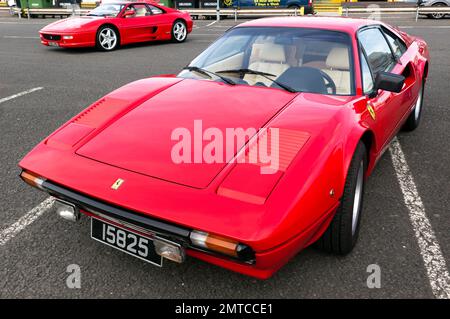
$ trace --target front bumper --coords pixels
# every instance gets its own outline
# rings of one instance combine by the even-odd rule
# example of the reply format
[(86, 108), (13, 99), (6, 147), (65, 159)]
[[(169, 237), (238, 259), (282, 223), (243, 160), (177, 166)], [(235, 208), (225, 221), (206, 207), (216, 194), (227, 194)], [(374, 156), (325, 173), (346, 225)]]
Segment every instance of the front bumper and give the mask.
[(271, 250), (254, 253), (245, 260), (241, 260), (192, 246), (190, 239), (191, 229), (146, 216), (106, 203), (69, 189), (47, 180), (42, 183), (42, 189), (58, 199), (74, 204), (86, 215), (97, 218), (145, 235), (152, 233), (161, 238), (169, 240), (179, 244), (185, 249), (187, 255), (236, 272), (261, 279), (269, 278), (303, 248), (314, 242), (328, 225), (332, 218), (335, 208), (326, 213), (313, 225), (308, 229), (285, 243)]
[[(48, 31), (50, 32), (40, 32), (40, 36), (41, 44), (49, 46), (53, 43), (57, 45), (56, 46), (65, 48), (84, 47), (90, 47), (95, 46), (95, 36), (88, 32), (79, 33), (73, 32), (68, 33), (64, 32), (65, 33), (59, 32), (54, 32)], [(65, 39), (64, 36), (70, 36), (70, 39)]]

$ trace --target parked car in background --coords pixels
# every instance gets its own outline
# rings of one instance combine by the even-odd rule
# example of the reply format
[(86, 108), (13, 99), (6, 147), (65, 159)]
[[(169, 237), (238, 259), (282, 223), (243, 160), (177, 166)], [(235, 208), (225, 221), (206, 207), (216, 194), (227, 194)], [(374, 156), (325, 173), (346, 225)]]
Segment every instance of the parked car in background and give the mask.
[(131, 43), (164, 40), (171, 40), (175, 42), (183, 42), (192, 30), (193, 26), (193, 21), (188, 13), (165, 7), (150, 1), (116, 1), (103, 3), (85, 16), (60, 20), (52, 23), (40, 30), (41, 43), (47, 46), (66, 47), (95, 47), (105, 51), (111, 51), (122, 45)]
[(250, 7), (271, 8), (300, 8), (304, 6), (305, 14), (309, 14), (313, 13), (313, 0), (224, 0), (223, 3), (225, 7), (231, 7), (246, 8)]
[[(419, 2), (418, 1), (419, 6), (434, 7), (449, 7), (450, 5), (450, 0), (418, 0)], [(448, 14), (442, 13), (434, 13), (430, 14), (425, 14), (430, 18), (437, 19), (441, 19), (445, 17)]]

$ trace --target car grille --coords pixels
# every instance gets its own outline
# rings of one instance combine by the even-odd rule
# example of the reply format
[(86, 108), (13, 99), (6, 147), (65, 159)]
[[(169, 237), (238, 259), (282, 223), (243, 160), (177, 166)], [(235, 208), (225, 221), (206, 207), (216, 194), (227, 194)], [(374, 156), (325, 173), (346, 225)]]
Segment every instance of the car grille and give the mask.
[(43, 36), (46, 40), (50, 40), (57, 41), (61, 40), (61, 36), (59, 35), (43, 34)]

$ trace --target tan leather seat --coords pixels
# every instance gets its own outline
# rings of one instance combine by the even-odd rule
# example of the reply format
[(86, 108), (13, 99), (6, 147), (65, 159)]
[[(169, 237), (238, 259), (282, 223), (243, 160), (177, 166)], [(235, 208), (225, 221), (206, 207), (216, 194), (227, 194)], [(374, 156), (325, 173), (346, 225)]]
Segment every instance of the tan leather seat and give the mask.
[[(282, 45), (280, 45), (269, 43), (262, 44), (258, 44), (259, 54), (258, 56), (254, 56), (250, 59), (255, 62), (251, 62), (248, 69), (259, 71), (276, 75), (277, 77), (282, 74), (285, 70), (289, 68), (289, 65), (286, 64), (286, 56), (284, 48)], [(263, 77), (257, 75), (247, 74), (243, 79), (250, 84), (254, 84), (257, 82), (261, 82), (268, 86), (272, 85), (271, 81)], [(252, 51), (256, 49), (254, 47)], [(273, 77), (275, 79), (277, 78)]]
[(326, 60), (326, 69), (323, 69), (333, 80), (336, 86), (336, 94), (350, 94), (351, 90), (350, 71), (348, 48), (346, 47), (335, 47), (331, 49)]
[(146, 16), (147, 12), (148, 11), (144, 8), (146, 7), (139, 7), (135, 10), (136, 14), (135, 17), (142, 17)]

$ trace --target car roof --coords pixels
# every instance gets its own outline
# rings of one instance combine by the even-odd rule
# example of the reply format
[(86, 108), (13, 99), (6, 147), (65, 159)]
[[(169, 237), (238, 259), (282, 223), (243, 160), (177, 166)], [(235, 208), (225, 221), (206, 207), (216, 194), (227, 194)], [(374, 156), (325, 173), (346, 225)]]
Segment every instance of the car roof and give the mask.
[(145, 3), (155, 5), (155, 4), (158, 5), (159, 3), (154, 0), (109, 0), (105, 1), (102, 1), (102, 4), (128, 4)]
[(314, 28), (340, 31), (350, 33), (356, 33), (357, 30), (364, 26), (378, 24), (380, 24), (380, 22), (368, 19), (362, 19), (343, 17), (328, 17), (306, 16), (300, 17), (281, 17), (257, 19), (240, 24), (238, 27), (286, 27), (309, 28)]

